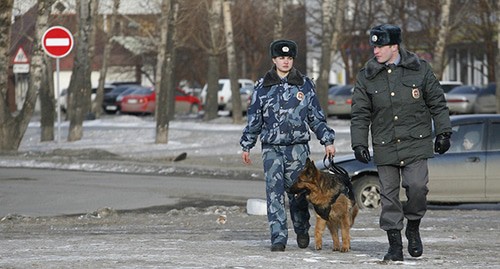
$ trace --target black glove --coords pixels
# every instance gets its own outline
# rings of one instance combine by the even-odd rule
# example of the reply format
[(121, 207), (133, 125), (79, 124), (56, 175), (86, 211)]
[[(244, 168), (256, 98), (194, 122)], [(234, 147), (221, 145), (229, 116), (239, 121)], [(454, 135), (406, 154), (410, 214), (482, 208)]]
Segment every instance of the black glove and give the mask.
[(450, 148), (450, 141), (451, 133), (445, 132), (447, 133), (442, 133), (437, 135), (435, 141), (434, 150), (436, 153), (443, 154)]
[(355, 154), (355, 158), (359, 161), (364, 163), (368, 163), (371, 159), (370, 154), (367, 147), (363, 146), (356, 146), (354, 149)]

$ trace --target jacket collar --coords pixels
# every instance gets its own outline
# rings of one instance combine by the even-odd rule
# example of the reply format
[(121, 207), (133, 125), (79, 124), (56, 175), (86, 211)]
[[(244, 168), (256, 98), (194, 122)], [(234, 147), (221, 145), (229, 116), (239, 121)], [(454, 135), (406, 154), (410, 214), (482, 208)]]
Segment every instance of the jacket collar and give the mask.
[[(263, 80), (263, 86), (266, 87), (274, 85), (279, 84), (281, 83), (281, 79), (277, 73), (276, 71), (276, 67), (274, 65), (273, 68), (266, 73)], [(288, 84), (300, 86), (302, 86), (304, 83), (303, 75), (297, 69), (293, 68), (292, 68), (287, 76), (287, 80)]]
[[(398, 66), (402, 66), (404, 68), (414, 70), (419, 70), (421, 64), (420, 60), (417, 55), (404, 49), (399, 50), (401, 58), (400, 62)], [(365, 71), (364, 71), (366, 79), (373, 79), (378, 73), (386, 68), (385, 64), (378, 63), (374, 57), (368, 61), (365, 67)]]

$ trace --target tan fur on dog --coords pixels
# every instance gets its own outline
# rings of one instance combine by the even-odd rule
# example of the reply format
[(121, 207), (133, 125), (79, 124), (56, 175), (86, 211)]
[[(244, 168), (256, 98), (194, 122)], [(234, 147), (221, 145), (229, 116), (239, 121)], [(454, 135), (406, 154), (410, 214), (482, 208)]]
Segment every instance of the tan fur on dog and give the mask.
[[(322, 236), (326, 226), (328, 227), (333, 240), (333, 251), (349, 252), (350, 248), (350, 230), (358, 213), (359, 209), (354, 200), (352, 200), (344, 193), (348, 188), (350, 192), (354, 191), (343, 183), (341, 176), (318, 170), (312, 161), (308, 158), (306, 164), (297, 181), (291, 188), (291, 192), (297, 193), (305, 189), (308, 191), (307, 198), (311, 204), (315, 206), (316, 217), (315, 234), (315, 248), (318, 250), (322, 249)], [(328, 215), (328, 220), (323, 219), (318, 212), (318, 210), (329, 210)], [(342, 246), (340, 246), (339, 236), (338, 231), (340, 227), (342, 238)], [(339, 196), (335, 199), (335, 195)], [(332, 199), (336, 200), (332, 203)]]

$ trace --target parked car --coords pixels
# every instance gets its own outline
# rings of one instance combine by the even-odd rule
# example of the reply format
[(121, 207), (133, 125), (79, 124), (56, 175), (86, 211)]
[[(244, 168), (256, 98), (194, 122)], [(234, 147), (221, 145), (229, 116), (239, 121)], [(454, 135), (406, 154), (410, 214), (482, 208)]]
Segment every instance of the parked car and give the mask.
[(179, 114), (189, 114), (193, 113), (196, 114), (200, 111), (202, 110), (202, 103), (200, 99), (192, 94), (189, 94), (180, 88), (176, 88), (175, 105), (175, 112)]
[[(61, 109), (62, 112), (65, 113), (67, 112), (67, 106), (68, 102), (67, 97), (68, 99), (67, 93), (67, 89), (63, 89), (60, 94), (59, 101)], [(111, 84), (105, 84), (103, 89), (105, 94), (109, 92), (115, 88), (115, 86)], [(96, 96), (97, 91), (97, 87), (91, 89), (91, 101), (94, 101)]]
[(485, 87), (480, 90), (476, 99), (474, 106), (474, 113), (496, 113), (496, 83), (490, 83)]
[[(245, 115), (248, 109), (249, 103), (250, 105), (252, 95), (254, 88), (254, 86), (244, 85), (246, 86), (241, 87), (240, 90), (240, 96), (242, 108), (242, 112), (244, 116)], [(230, 112), (230, 115), (232, 115), (233, 109), (232, 97), (228, 102), (226, 106), (226, 110)]]
[(155, 110), (156, 96), (154, 88), (150, 87), (145, 87), (143, 88), (137, 89), (126, 95), (122, 96), (120, 103), (120, 112), (124, 113), (133, 114), (153, 114)]
[(352, 97), (353, 89), (354, 85), (350, 84), (345, 85), (339, 85), (329, 88), (328, 93), (328, 116), (336, 116), (339, 118), (350, 118), (351, 113)]
[(446, 99), (448, 108), (449, 108), (450, 114), (469, 114), (473, 113), (474, 105), (477, 97), (480, 90), (480, 87), (469, 85), (465, 85), (463, 86), (459, 86), (452, 89), (452, 90), (445, 94)]
[[(129, 94), (124, 96), (121, 101), (121, 113), (138, 114), (152, 114), (155, 112), (156, 104), (156, 93), (154, 88), (143, 88), (135, 91)], [(196, 97), (192, 95), (186, 93), (179, 88), (176, 89), (175, 104), (175, 113), (198, 113), (201, 109), (201, 101)]]
[[(452, 127), (451, 146), (448, 152), (441, 155), (437, 154), (432, 158), (428, 160), (429, 170), (429, 185), (428, 203), (464, 203), (487, 202), (500, 202), (500, 140), (497, 136), (500, 132), (500, 114), (471, 114), (469, 115), (450, 115)], [(356, 199), (360, 208), (378, 208), (380, 204), (380, 188), (377, 169), (372, 160), (367, 164), (357, 161), (353, 155), (335, 157), (335, 163), (347, 170), (352, 179)], [(479, 144), (477, 149), (466, 150), (464, 146), (464, 138), (468, 137), (471, 132), (476, 132), (477, 141)], [(318, 167), (322, 168), (322, 161), (316, 163)], [(404, 188), (400, 195), (404, 201)]]
[[(218, 109), (221, 110), (227, 110), (227, 105), (231, 99), (232, 91), (231, 93), (230, 80), (228, 79), (219, 79), (218, 102)], [(248, 79), (238, 79), (239, 88), (253, 87), (254, 86), (254, 82), (252, 80)], [(206, 97), (208, 85), (206, 84), (203, 88), (200, 95), (202, 103), (202, 104), (206, 105)]]
[(144, 88), (143, 86), (136, 84), (119, 84), (111, 91), (104, 95), (103, 100), (102, 107), (105, 112), (109, 114), (112, 114), (117, 112), (120, 111), (120, 103), (116, 100), (119, 95), (125, 91), (129, 89), (137, 89)]
[(61, 112), (66, 113), (67, 111), (67, 93), (68, 93), (67, 89), (64, 89), (60, 92), (58, 100), (59, 106), (61, 110)]
[(445, 94), (446, 93), (447, 93), (453, 89), (454, 88), (463, 85), (462, 82), (458, 81), (440, 81), (440, 84)]

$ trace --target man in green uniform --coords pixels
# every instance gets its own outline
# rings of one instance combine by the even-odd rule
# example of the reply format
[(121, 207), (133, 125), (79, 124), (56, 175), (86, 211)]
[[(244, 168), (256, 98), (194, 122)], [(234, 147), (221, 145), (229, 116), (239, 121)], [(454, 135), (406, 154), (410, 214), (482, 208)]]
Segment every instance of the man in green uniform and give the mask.
[[(373, 48), (374, 55), (358, 73), (352, 101), (351, 136), (352, 146), (357, 160), (368, 163), (371, 159), (368, 149), (368, 135), (371, 130), (374, 162), (377, 166), (380, 178), (382, 210), (380, 218), (380, 227), (387, 232), (389, 243), (388, 253), (384, 257), (384, 261), (403, 261), (401, 230), (404, 228), (404, 218), (408, 219), (405, 234), (408, 240), (408, 251), (411, 256), (418, 257), (424, 252), (419, 232), (420, 221), (426, 213), (428, 173), (427, 159), (434, 156), (433, 150), (441, 155), (450, 148), (451, 125), (443, 91), (429, 64), (424, 60), (419, 58), (413, 53), (401, 48), (401, 29), (397, 26), (385, 24), (370, 29), (370, 44)], [(404, 205), (399, 201), (400, 183), (406, 191), (408, 201)], [(434, 122), (436, 138), (433, 146), (432, 126)]]

